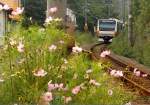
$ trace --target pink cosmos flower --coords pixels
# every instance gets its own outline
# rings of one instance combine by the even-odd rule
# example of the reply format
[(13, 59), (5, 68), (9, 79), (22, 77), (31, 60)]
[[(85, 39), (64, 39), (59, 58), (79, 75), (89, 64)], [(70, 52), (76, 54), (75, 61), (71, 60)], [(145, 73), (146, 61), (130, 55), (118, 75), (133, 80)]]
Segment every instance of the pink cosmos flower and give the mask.
[(55, 45), (51, 45), (49, 48), (50, 53), (51, 52), (56, 50), (57, 48), (57, 46)]
[(44, 101), (49, 102), (53, 100), (53, 97), (51, 92), (46, 92), (46, 94), (45, 92), (43, 96), (44, 100)]
[(64, 103), (66, 104), (70, 102), (71, 100), (72, 102), (72, 97), (65, 97), (64, 95)]
[(76, 86), (76, 87), (72, 89), (72, 93), (75, 95), (79, 93), (81, 88), (79, 87), (81, 86)]
[(63, 89), (64, 84), (62, 83), (59, 84), (59, 89)]
[(19, 42), (19, 45), (17, 47), (18, 52), (22, 53), (23, 51), (24, 53), (24, 44), (21, 42)]
[(55, 89), (59, 88), (59, 84), (57, 83), (54, 84), (55, 88)]
[(4, 10), (9, 10), (10, 8), (6, 3), (3, 7)]
[(76, 46), (72, 48), (72, 52), (77, 53), (78, 53), (82, 52), (82, 48), (81, 48), (77, 46)]
[(97, 80), (90, 80), (89, 83), (96, 86), (100, 86), (101, 84), (97, 82), (95, 81)]
[(11, 11), (13, 12), (11, 14), (15, 16), (19, 14), (15, 11)]
[(108, 91), (108, 95), (111, 96), (112, 96), (113, 92), (110, 88)]
[(54, 13), (57, 12), (58, 8), (56, 7), (52, 7), (54, 8), (50, 8), (49, 11), (50, 13)]
[(48, 84), (48, 91), (51, 91), (55, 89), (64, 90), (63, 86), (65, 85), (63, 83), (57, 84), (59, 83), (52, 84), (50, 81)]
[(118, 70), (119, 71), (115, 70), (111, 70), (110, 73), (111, 76), (118, 77), (122, 77), (123, 76), (123, 72)]
[(111, 70), (110, 75), (113, 75), (111, 76), (115, 75), (116, 71), (117, 70)]
[(23, 13), (24, 9), (24, 8), (17, 7), (17, 9), (11, 12), (13, 13), (10, 14), (15, 15), (19, 15)]
[(138, 77), (141, 75), (141, 72), (137, 70), (139, 69), (135, 68), (133, 73)]
[(43, 77), (48, 73), (42, 69), (40, 69), (34, 72), (34, 76), (41, 77)]
[(55, 88), (54, 84), (48, 83), (48, 91), (51, 91), (55, 89)]
[(16, 10), (18, 14), (22, 14), (24, 10), (24, 8), (20, 8), (18, 6)]
[(105, 56), (110, 55), (110, 51), (103, 51), (100, 55), (102, 58), (107, 57)]
[(149, 75), (147, 74), (142, 74), (142, 77), (147, 77)]
[(139, 77), (141, 73), (140, 71), (136, 71), (134, 74)]
[(122, 77), (123, 76), (123, 72), (121, 71), (117, 71), (116, 76), (117, 77)]

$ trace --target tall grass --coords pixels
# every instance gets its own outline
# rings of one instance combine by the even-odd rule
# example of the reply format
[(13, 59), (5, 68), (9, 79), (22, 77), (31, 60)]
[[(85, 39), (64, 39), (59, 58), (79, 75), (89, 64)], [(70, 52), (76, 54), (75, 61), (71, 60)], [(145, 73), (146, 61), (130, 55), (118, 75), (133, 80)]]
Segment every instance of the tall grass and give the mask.
[[(48, 91), (52, 93), (53, 98), (50, 102), (48, 101), (51, 105), (60, 105), (64, 104), (75, 105), (90, 105), (88, 104), (97, 105), (121, 105), (131, 100), (133, 96), (130, 93), (126, 92), (118, 85), (111, 80), (112, 78), (104, 72), (104, 68), (101, 63), (95, 62), (88, 59), (87, 54), (81, 53), (72, 53), (68, 56), (67, 49), (69, 44), (72, 43), (72, 38), (63, 32), (63, 30), (60, 30), (55, 27), (49, 27), (43, 28), (36, 26), (32, 26), (27, 29), (25, 29), (20, 26), (13, 28), (12, 32), (8, 34), (6, 42), (1, 52), (0, 57), (1, 62), (0, 67), (0, 105), (12, 105), (16, 104), (23, 105), (35, 105), (40, 102), (42, 96)], [(57, 88), (53, 90), (49, 90), (48, 83), (55, 84), (55, 86), (60, 84), (64, 84), (61, 88), (57, 87)], [(81, 88), (77, 94), (72, 93), (73, 89), (78, 86)], [(71, 101), (67, 103), (64, 97), (71, 97)], [(97, 85), (91, 84), (90, 81), (92, 80), (96, 81)], [(90, 73), (86, 72), (90, 69)], [(42, 105), (48, 105), (46, 104), (39, 104)], [(108, 93), (110, 90), (112, 93)]]

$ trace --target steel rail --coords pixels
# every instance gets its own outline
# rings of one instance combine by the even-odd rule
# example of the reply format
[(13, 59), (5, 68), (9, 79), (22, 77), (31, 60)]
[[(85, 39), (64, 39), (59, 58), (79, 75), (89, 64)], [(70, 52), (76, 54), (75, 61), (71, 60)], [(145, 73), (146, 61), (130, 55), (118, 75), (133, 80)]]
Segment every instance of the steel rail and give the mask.
[[(136, 64), (134, 61), (134, 64), (131, 64), (131, 61), (133, 60), (129, 60), (130, 62), (127, 61), (127, 58), (123, 60), (120, 58), (119, 57), (121, 56), (116, 55), (115, 57), (114, 54), (113, 54), (106, 56), (106, 59), (110, 60), (114, 63), (118, 65), (119, 68), (119, 66), (125, 68), (126, 67), (133, 68), (131, 69), (137, 68), (142, 72), (147, 74), (150, 75), (150, 70), (146, 67), (140, 64)], [(130, 79), (124, 75), (125, 76), (122, 76), (123, 79), (128, 81), (130, 83), (136, 87), (140, 89), (144, 92), (148, 93), (150, 96), (150, 89), (148, 89), (145, 87), (141, 85), (134, 81), (135, 80)], [(90, 50), (92, 51), (90, 51), (83, 49), (83, 52), (94, 55), (96, 58), (94, 51), (93, 53), (94, 48), (100, 45), (104, 44), (106, 43), (98, 43), (100, 44), (96, 44), (92, 46)], [(109, 69), (108, 67), (107, 69)]]

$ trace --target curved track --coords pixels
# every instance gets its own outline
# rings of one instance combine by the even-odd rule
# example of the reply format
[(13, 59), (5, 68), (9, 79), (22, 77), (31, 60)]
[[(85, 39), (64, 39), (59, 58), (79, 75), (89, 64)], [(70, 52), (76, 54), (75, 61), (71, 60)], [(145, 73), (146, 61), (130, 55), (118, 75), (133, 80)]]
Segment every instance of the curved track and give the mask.
[[(126, 82), (130, 83), (132, 86), (138, 88), (138, 90), (141, 96), (142, 95), (150, 96), (150, 69), (132, 60), (128, 58), (123, 57), (115, 54), (111, 52), (111, 54), (106, 56), (103, 60), (106, 62), (110, 62), (112, 63), (112, 67), (108, 68), (107, 67), (108, 71), (109, 71), (113, 69), (118, 70), (124, 71), (123, 72), (123, 73), (124, 75), (120, 78)], [(92, 56), (92, 58), (96, 59), (100, 59), (100, 53), (105, 50), (107, 49), (107, 45), (111, 43), (106, 43), (102, 42), (100, 43), (89, 46), (90, 48), (90, 50), (83, 50), (86, 52), (91, 54)], [(100, 48), (98, 52), (96, 52), (94, 51), (96, 47), (99, 47)], [(138, 74), (138, 77), (135, 71), (136, 68), (137, 72), (141, 74), (140, 75)]]

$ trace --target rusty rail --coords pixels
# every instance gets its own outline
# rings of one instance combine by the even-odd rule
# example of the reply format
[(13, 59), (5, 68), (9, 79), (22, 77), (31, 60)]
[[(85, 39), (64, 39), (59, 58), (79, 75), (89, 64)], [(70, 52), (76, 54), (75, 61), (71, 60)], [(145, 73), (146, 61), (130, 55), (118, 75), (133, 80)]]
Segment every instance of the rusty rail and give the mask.
[[(111, 53), (111, 54), (106, 56), (105, 60), (106, 58), (107, 60), (112, 62), (118, 65), (118, 67), (121, 67), (125, 69), (126, 68), (128, 68), (129, 72), (133, 75), (133, 70), (136, 68), (142, 73), (148, 74), (148, 77), (142, 79), (143, 80), (142, 82), (143, 84), (145, 79), (145, 82), (148, 81), (148, 84), (147, 82), (145, 86), (145, 84), (143, 85), (135, 81), (133, 80), (135, 79), (128, 78), (128, 74), (125, 74), (122, 78), (130, 83), (136, 87), (137, 87), (144, 92), (146, 92), (149, 96), (150, 94), (150, 69), (147, 67), (138, 63), (135, 61), (125, 57), (117, 55), (112, 52)], [(99, 44), (96, 44), (91, 47), (91, 51), (87, 50), (82, 50), (86, 53), (88, 53), (94, 55), (95, 51), (94, 53), (93, 50), (96, 46), (102, 45), (100, 44), (105, 44), (103, 43)], [(141, 79), (139, 78), (141, 78), (143, 77), (138, 77), (140, 82)], [(123, 72), (125, 72), (124, 70)]]

